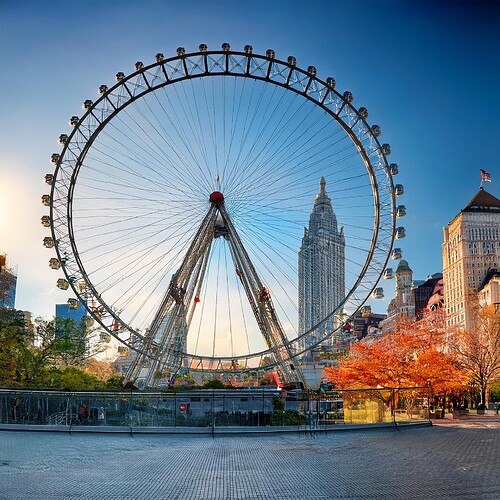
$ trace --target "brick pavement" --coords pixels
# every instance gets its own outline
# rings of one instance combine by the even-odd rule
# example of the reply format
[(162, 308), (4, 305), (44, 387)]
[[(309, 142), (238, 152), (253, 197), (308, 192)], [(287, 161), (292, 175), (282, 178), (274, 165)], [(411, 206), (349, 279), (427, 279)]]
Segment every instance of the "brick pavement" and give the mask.
[(429, 427), (408, 427), (339, 432), (311, 435), (302, 434), (233, 436), (141, 435), (78, 434), (0, 431), (0, 498), (7, 500), (52, 499), (170, 499), (174, 500), (233, 499), (436, 499), (500, 499), (499, 459), (500, 455), (500, 429), (484, 427), (454, 427), (446, 424)]

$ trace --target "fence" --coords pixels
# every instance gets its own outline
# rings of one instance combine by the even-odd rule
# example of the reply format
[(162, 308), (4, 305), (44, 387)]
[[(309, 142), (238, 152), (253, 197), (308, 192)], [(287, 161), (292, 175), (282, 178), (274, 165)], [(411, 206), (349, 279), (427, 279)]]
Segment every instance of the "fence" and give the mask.
[(300, 430), (327, 430), (339, 425), (394, 424), (425, 422), (429, 420), (428, 387), (415, 388), (369, 389), (315, 393), (306, 391), (288, 392), (266, 389), (218, 390), (194, 390), (182, 392), (98, 392), (36, 391), (0, 389), (0, 426), (7, 428), (28, 426), (32, 428), (51, 430), (104, 430), (125, 431), (140, 430), (144, 432), (162, 429), (166, 432), (176, 429), (213, 432), (217, 429), (267, 428), (267, 430), (293, 429)]

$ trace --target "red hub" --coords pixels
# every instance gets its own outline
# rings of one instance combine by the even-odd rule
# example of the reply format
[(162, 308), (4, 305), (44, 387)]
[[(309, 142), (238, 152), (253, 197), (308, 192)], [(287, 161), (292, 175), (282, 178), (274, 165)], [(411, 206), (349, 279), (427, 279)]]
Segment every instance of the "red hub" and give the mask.
[(210, 196), (209, 199), (211, 203), (218, 205), (223, 203), (224, 199), (224, 197), (222, 193), (218, 191), (214, 191)]

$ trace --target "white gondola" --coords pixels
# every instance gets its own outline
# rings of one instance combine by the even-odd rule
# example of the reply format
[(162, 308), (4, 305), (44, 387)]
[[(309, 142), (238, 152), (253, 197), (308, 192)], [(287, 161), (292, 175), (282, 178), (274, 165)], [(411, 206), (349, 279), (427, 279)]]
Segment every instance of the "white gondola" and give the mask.
[(343, 94), (343, 96), (344, 100), (350, 103), (353, 102), (354, 98), (353, 93), (349, 91), (345, 91)]
[(391, 268), (387, 268), (384, 272), (383, 278), (386, 279), (393, 279), (393, 269)]
[(57, 287), (63, 290), (67, 290), (69, 287), (69, 283), (66, 279), (62, 278), (59, 278), (57, 281)]
[(296, 61), (297, 63), (295, 56), (288, 56), (287, 62), (292, 66), (296, 66)]
[(404, 194), (404, 188), (402, 184), (396, 184), (394, 188), (395, 195), (398, 197)]
[(56, 258), (52, 258), (49, 260), (49, 264), (50, 268), (57, 270), (60, 269), (61, 265), (58, 259)]
[(77, 124), (78, 126), (79, 118), (78, 116), (77, 116), (72, 116), (69, 121), (70, 126), (75, 127)]
[(361, 118), (365, 120), (367, 118), (369, 114), (367, 108), (363, 107), (360, 107), (358, 111), (359, 114)]
[(68, 138), (68, 135), (66, 134), (61, 134), (58, 140), (59, 144), (63, 145), (67, 142)]
[(371, 128), (372, 134), (376, 137), (380, 136), (381, 134), (381, 127), (378, 125), (372, 125)]
[(53, 248), (54, 246), (54, 242), (52, 238), (53, 237), (46, 237), (43, 239), (43, 243), (44, 247), (49, 248)]
[(372, 298), (376, 299), (380, 299), (384, 298), (384, 292), (383, 288), (376, 288), (372, 293)]
[(53, 184), (54, 178), (53, 174), (46, 174), (44, 179), (46, 184), (51, 185)]
[(387, 156), (391, 154), (391, 148), (390, 144), (384, 143), (381, 148), (382, 152), (385, 156)]
[(403, 205), (398, 205), (396, 211), (396, 217), (398, 218), (402, 217), (406, 215), (406, 207)]
[(109, 343), (111, 339), (111, 335), (109, 333), (105, 332), (101, 332), (99, 336), (101, 342), (102, 341), (108, 343)]
[(399, 173), (399, 169), (397, 164), (395, 163), (391, 163), (389, 166), (389, 171), (391, 176), (394, 176), (398, 174)]
[(400, 227), (396, 228), (395, 238), (398, 239), (404, 238), (406, 236), (405, 229), (404, 227)]
[(336, 85), (336, 80), (332, 77), (328, 77), (326, 80), (327, 85), (330, 89), (334, 89)]
[(98, 90), (99, 94), (105, 94), (108, 90), (108, 86), (106, 85), (101, 85)]
[(53, 153), (50, 158), (50, 162), (55, 165), (56, 165), (59, 159), (60, 155), (57, 153)]
[(396, 260), (398, 260), (402, 258), (402, 252), (401, 248), (395, 248), (392, 250), (391, 259)]
[(89, 99), (88, 99), (84, 101), (83, 106), (82, 104), (83, 109), (90, 109), (93, 105), (93, 101)]
[(118, 354), (124, 357), (127, 357), (128, 355), (129, 350), (128, 349), (126, 346), (118, 346)]
[(68, 308), (73, 309), (78, 309), (79, 305), (79, 303), (77, 299), (71, 298), (69, 300), (68, 298), (67, 304)]
[(253, 52), (253, 46), (249, 45), (245, 45), (244, 50), (245, 53), (252, 54)]

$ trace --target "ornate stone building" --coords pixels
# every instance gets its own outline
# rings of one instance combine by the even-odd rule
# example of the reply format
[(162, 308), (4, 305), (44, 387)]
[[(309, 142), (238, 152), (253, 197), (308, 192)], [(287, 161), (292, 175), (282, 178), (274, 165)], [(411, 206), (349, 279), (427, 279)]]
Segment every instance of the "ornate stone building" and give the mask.
[[(316, 197), (309, 221), (309, 227), (305, 228), (298, 259), (299, 277), (299, 333), (304, 333), (315, 326), (339, 306), (345, 296), (345, 242), (343, 226), (339, 231), (336, 216), (332, 207), (331, 200), (326, 191), (326, 180), (322, 177), (320, 183), (320, 189)], [(307, 348), (316, 343), (316, 338), (332, 330), (336, 322), (335, 318), (331, 318), (305, 337), (302, 347)]]
[(413, 272), (407, 261), (403, 259), (399, 263), (398, 267), (395, 274), (396, 282), (395, 297), (389, 303), (387, 311), (387, 318), (379, 324), (383, 334), (388, 333), (394, 330), (396, 326), (397, 319), (402, 316), (406, 316), (412, 320), (415, 316), (415, 295), (413, 291), (414, 287), (413, 276)]
[(465, 208), (443, 229), (444, 235), (444, 242), (442, 246), (443, 270), (446, 310), (450, 327), (456, 325), (469, 329), (472, 325), (472, 317), (469, 305), (470, 303), (469, 292), (484, 287), (487, 276), (494, 271), (500, 271), (500, 200), (481, 188)]

